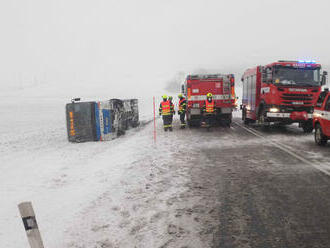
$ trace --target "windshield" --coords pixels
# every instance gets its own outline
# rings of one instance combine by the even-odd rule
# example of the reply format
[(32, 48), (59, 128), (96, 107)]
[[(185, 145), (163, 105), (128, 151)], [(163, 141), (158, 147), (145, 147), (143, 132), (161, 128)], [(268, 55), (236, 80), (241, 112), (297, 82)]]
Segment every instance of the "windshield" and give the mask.
[(288, 85), (307, 86), (319, 86), (320, 84), (320, 69), (318, 68), (302, 68), (282, 67), (275, 67), (274, 70), (274, 74), (273, 79), (274, 84)]

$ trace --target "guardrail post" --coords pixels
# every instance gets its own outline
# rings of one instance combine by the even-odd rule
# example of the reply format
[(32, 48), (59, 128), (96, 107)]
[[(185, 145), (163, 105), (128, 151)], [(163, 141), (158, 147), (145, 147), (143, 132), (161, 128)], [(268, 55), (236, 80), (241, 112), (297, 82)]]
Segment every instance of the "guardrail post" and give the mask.
[(44, 248), (44, 247), (38, 227), (38, 226), (33, 208), (31, 202), (23, 202), (18, 205), (18, 206), (22, 219), (28, 240), (31, 248)]

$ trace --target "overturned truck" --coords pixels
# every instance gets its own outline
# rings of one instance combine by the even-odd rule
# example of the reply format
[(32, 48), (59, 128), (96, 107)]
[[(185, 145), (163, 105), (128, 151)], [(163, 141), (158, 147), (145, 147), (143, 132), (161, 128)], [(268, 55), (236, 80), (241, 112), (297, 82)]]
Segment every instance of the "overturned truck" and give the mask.
[(80, 102), (80, 98), (76, 98), (66, 105), (67, 134), (69, 142), (102, 141), (111, 140), (123, 134), (131, 127), (137, 127), (139, 124), (138, 101), (137, 99), (131, 99), (125, 100), (117, 99), (113, 99), (105, 101), (100, 101)]

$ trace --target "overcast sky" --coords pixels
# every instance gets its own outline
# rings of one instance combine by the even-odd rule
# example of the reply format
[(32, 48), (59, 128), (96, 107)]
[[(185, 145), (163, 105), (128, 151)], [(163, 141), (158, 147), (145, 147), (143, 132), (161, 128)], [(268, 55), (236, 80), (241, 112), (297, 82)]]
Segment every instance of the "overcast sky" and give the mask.
[(330, 1), (282, 0), (244, 0), (240, 1), (230, 0), (223, 1), (219, 0), (162, 0), (26, 0), (0, 0), (0, 84), (15, 83), (34, 79), (61, 83), (77, 81), (105, 82), (124, 74), (134, 79), (149, 74), (153, 77), (171, 77), (178, 71), (190, 71), (197, 68), (231, 70), (246, 68), (280, 59), (315, 59), (323, 64), (330, 65), (330, 43), (329, 34), (330, 26)]

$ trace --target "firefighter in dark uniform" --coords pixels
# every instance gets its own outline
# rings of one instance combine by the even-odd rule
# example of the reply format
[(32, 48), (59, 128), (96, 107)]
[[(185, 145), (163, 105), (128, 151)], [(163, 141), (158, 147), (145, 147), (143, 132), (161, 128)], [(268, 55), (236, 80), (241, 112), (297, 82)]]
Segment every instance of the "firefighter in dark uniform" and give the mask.
[(207, 98), (205, 101), (203, 108), (203, 118), (207, 128), (209, 129), (211, 126), (213, 118), (214, 120), (215, 108), (215, 102), (213, 99), (212, 93), (207, 93)]
[(174, 105), (172, 101), (173, 99), (173, 97), (171, 96), (169, 96), (168, 99), (170, 103), (171, 109), (171, 125), (173, 121), (173, 117), (175, 114)]
[(186, 127), (185, 117), (186, 115), (186, 99), (182, 96), (184, 95), (180, 94), (178, 96), (179, 100), (178, 109), (178, 113), (180, 117), (181, 125), (180, 123), (180, 128), (183, 129)]
[(163, 123), (164, 131), (168, 131), (168, 130), (172, 131), (171, 116), (171, 105), (169, 100), (167, 100), (167, 96), (165, 95), (162, 96), (163, 100), (160, 104), (159, 111), (159, 115), (162, 115), (163, 121)]

